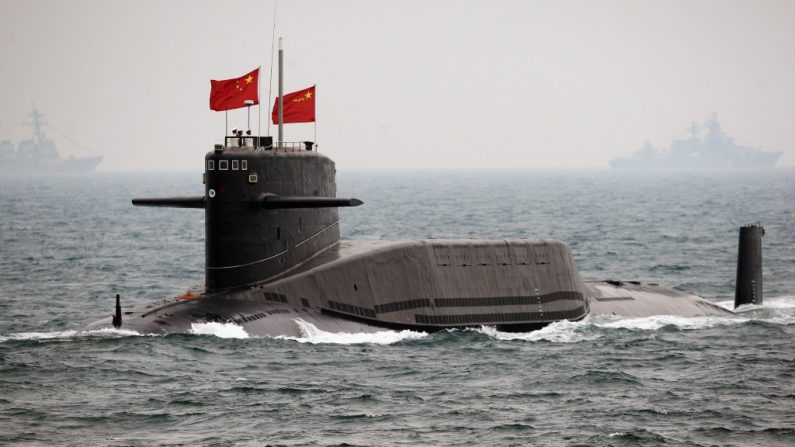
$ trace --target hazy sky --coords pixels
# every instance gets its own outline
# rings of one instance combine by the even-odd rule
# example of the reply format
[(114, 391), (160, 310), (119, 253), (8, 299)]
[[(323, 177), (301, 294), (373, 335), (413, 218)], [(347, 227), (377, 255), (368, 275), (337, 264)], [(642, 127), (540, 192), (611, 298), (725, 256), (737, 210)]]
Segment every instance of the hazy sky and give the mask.
[[(317, 84), (318, 112), (317, 138), (322, 151), (336, 160), (338, 168), (604, 167), (610, 158), (629, 154), (648, 140), (657, 147), (667, 147), (673, 138), (684, 137), (691, 121), (703, 122), (714, 111), (726, 131), (742, 144), (785, 151), (779, 165), (795, 166), (795, 1), (405, 1), (326, 1), (282, 1), (278, 3), (276, 33), (286, 40), (286, 92)], [(20, 140), (31, 132), (22, 125), (34, 102), (56, 128), (75, 141), (105, 155), (100, 170), (159, 169), (202, 169), (203, 155), (224, 137), (224, 113), (208, 110), (210, 80), (240, 76), (261, 64), (264, 84), (261, 100), (267, 108), (274, 1), (81, 1), (0, 0), (0, 80), (0, 139)], [(286, 140), (313, 139), (311, 125), (286, 125)], [(77, 146), (50, 130), (63, 155), (88, 155)], [(246, 126), (246, 110), (230, 111), (230, 125)], [(263, 135), (270, 109), (262, 108)], [(252, 109), (252, 126), (256, 133), (256, 109)]]

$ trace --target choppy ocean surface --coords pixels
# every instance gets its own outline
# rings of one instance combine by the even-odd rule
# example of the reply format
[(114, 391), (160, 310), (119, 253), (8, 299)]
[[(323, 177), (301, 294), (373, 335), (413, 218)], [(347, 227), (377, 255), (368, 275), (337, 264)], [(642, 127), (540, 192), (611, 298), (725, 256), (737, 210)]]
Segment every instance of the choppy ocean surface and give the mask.
[(488, 327), (431, 334), (387, 331), (375, 334), (329, 334), (297, 320), (305, 336), (295, 339), (249, 337), (239, 326), (216, 324), (194, 325), (194, 335), (145, 336), (125, 331), (78, 332), (82, 326), (112, 313), (114, 294), (120, 293), (126, 307), (177, 295), (198, 282), (203, 276), (203, 213), (198, 210), (132, 208), (131, 197), (202, 194), (201, 173), (116, 174), (0, 179), (0, 445), (305, 445), (792, 446), (795, 438), (795, 171), (631, 174), (605, 171), (339, 172), (338, 195), (361, 197), (366, 205), (341, 212), (344, 238), (556, 238), (571, 245), (584, 279), (639, 279), (694, 292), (730, 308), (732, 301), (739, 225), (760, 222), (764, 225), (764, 305), (742, 308), (735, 318), (683, 318), (668, 316), (639, 319), (604, 318), (554, 324), (534, 333), (507, 334)]

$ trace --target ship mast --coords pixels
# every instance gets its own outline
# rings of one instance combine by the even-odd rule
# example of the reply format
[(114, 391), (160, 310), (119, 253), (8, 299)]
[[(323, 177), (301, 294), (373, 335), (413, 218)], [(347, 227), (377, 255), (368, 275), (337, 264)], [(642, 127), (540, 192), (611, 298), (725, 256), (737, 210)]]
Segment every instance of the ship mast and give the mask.
[(41, 113), (34, 107), (32, 112), (29, 116), (31, 117), (33, 121), (25, 124), (29, 125), (34, 127), (34, 132), (35, 144), (40, 144), (44, 141), (45, 137), (44, 133), (43, 128), (46, 123), (44, 120), (44, 115)]

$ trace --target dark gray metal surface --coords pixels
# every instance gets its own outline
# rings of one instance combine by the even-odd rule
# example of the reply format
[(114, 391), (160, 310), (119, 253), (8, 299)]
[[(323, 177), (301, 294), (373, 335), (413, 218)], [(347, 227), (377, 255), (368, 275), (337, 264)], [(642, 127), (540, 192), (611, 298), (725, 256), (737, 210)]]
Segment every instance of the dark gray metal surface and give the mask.
[(613, 315), (638, 318), (659, 315), (669, 315), (687, 317), (722, 316), (732, 315), (732, 312), (707, 300), (692, 294), (654, 285), (635, 282), (612, 281), (586, 282), (591, 315)]
[[(256, 286), (201, 294), (194, 300), (174, 299), (125, 312), (123, 327), (143, 333), (169, 333), (190, 332), (192, 323), (231, 322), (241, 325), (250, 335), (302, 337), (308, 324), (327, 332), (371, 332), (388, 328), (431, 331), (449, 328), (491, 325), (506, 331), (528, 331), (563, 319), (578, 320), (588, 315), (602, 314), (641, 317), (656, 315), (698, 316), (727, 315), (731, 312), (697, 296), (653, 285), (617, 282), (582, 283), (568, 248), (560, 241), (481, 241), (471, 240), (451, 241), (430, 240), (397, 242), (381, 241), (341, 241), (280, 279)], [(108, 319), (96, 323), (87, 329), (110, 327)]]
[[(331, 207), (317, 207), (324, 198), (335, 198), (336, 192), (334, 161), (316, 152), (300, 151), (257, 151), (245, 150), (207, 153), (205, 182), (207, 202), (205, 210), (206, 242), (206, 285), (209, 291), (259, 283), (290, 269), (339, 240), (338, 212), (335, 207), (343, 203), (330, 203)], [(294, 205), (296, 200), (316, 201), (307, 205), (313, 208), (284, 209), (280, 207), (266, 207), (270, 196), (291, 197)]]
[(765, 232), (764, 228), (760, 225), (748, 225), (741, 227), (739, 236), (735, 299), (734, 308), (746, 304), (762, 304), (763, 300), (762, 265), (762, 238)]
[[(228, 322), (239, 324), (251, 335), (302, 336), (309, 325), (328, 332), (368, 332), (388, 328), (412, 329), (425, 331), (488, 325), (507, 331), (528, 331), (562, 320), (579, 320), (590, 314), (608, 314), (639, 317), (662, 314), (684, 316), (726, 315), (730, 312), (694, 295), (647, 284), (615, 282), (583, 283), (570, 250), (563, 242), (552, 240), (477, 240), (339, 241), (337, 206), (355, 206), (362, 203), (356, 199), (336, 198), (335, 169), (333, 161), (314, 151), (219, 150), (206, 154), (205, 197), (134, 200), (135, 205), (204, 208), (206, 219), (206, 289), (193, 295), (124, 311), (122, 327), (144, 333), (188, 333), (195, 323)], [(114, 321), (110, 317), (90, 325), (87, 329), (110, 327)]]

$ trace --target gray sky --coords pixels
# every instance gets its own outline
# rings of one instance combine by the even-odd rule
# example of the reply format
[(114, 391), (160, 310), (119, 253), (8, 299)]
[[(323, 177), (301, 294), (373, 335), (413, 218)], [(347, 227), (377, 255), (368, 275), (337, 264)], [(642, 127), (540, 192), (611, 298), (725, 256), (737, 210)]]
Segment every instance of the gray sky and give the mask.
[[(317, 84), (319, 149), (336, 160), (338, 168), (606, 167), (608, 159), (629, 154), (648, 140), (657, 147), (668, 147), (672, 138), (685, 137), (691, 121), (703, 122), (714, 111), (726, 131), (742, 144), (785, 151), (779, 165), (795, 166), (795, 2), (791, 1), (347, 1), (281, 1), (278, 5), (276, 34), (286, 39), (286, 92)], [(224, 113), (209, 111), (209, 80), (236, 77), (262, 65), (262, 103), (267, 106), (274, 2), (270, 1), (74, 1), (0, 0), (0, 77), (3, 86), (0, 107), (0, 139), (20, 140), (31, 132), (21, 125), (34, 102), (54, 125), (72, 139), (105, 155), (101, 170), (202, 169), (203, 154), (223, 139)], [(286, 125), (286, 140), (313, 139), (313, 125)], [(77, 146), (50, 130), (63, 155), (88, 155)], [(230, 111), (230, 125), (245, 126), (246, 110)], [(270, 109), (262, 109), (263, 134)]]

